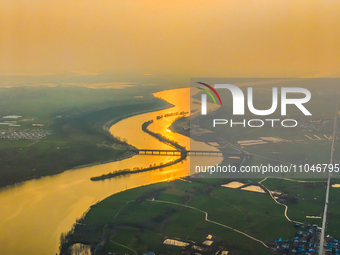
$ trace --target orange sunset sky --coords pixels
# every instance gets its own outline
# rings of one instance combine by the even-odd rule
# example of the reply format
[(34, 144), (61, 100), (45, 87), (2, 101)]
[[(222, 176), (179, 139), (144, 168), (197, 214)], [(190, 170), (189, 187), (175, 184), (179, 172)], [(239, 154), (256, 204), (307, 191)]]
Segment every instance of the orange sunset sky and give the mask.
[(272, 77), (276, 76), (299, 77), (340, 77), (340, 0), (196, 0), (0, 0), (0, 74), (40, 74), (74, 72), (89, 74), (104, 72), (131, 72), (157, 74), (163, 73), (193, 76)]

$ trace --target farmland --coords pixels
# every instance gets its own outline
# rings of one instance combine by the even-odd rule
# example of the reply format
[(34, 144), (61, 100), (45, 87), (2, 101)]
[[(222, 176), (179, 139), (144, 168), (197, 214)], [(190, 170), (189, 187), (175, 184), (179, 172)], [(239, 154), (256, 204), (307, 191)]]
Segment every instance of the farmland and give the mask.
[[(131, 249), (140, 254), (149, 250), (157, 253), (166, 252), (178, 254), (188, 249), (163, 244), (164, 239), (168, 237), (187, 242), (202, 243), (207, 235), (212, 235), (214, 241), (232, 254), (271, 254), (271, 246), (275, 238), (291, 238), (297, 230), (294, 223), (288, 221), (284, 215), (284, 207), (276, 203), (268, 193), (262, 193), (247, 191), (240, 188), (232, 189), (220, 186), (225, 183), (231, 182), (234, 180), (208, 179), (196, 179), (189, 178), (165, 183), (155, 184), (126, 191), (113, 195), (93, 206), (83, 218), (78, 220), (74, 228), (67, 237), (64, 249), (74, 243), (80, 242), (92, 244), (92, 248), (107, 252), (125, 252), (132, 255)], [(322, 210), (322, 202), (324, 190), (324, 184), (321, 180), (315, 183), (301, 183), (276, 179), (266, 179), (262, 184), (270, 190), (281, 191), (286, 199), (289, 208), (288, 215), (291, 219), (309, 223), (319, 223), (319, 219), (306, 218), (306, 215), (319, 215)], [(241, 232), (259, 240), (256, 241), (240, 233)], [(262, 186), (254, 179), (251, 184)], [(130, 251), (116, 243), (129, 247)], [(204, 211), (209, 215), (206, 222)], [(246, 184), (245, 179), (238, 180)], [(261, 242), (265, 243), (269, 248), (265, 247)]]
[[(14, 130), (7, 129), (3, 132), (11, 134), (0, 139), (0, 163), (2, 167), (0, 171), (0, 187), (44, 176), (56, 174), (81, 165), (105, 162), (128, 156), (125, 152), (126, 143), (113, 136), (102, 126), (111, 125), (124, 118), (140, 113), (169, 107), (171, 105), (148, 94), (142, 98), (135, 98), (133, 94), (124, 93), (117, 89), (96, 89), (77, 87), (58, 87), (6, 88), (1, 88), (0, 98), (4, 106), (0, 112), (4, 115), (17, 114), (24, 117), (16, 122), (21, 125)], [(36, 134), (38, 129), (41, 134), (48, 134), (48, 136), (34, 137), (30, 134)], [(43, 127), (33, 127), (34, 123), (43, 123)], [(113, 149), (112, 144), (120, 144), (120, 149)], [(6, 137), (14, 138), (26, 140), (13, 140)], [(32, 136), (33, 140), (27, 140), (27, 138)], [(62, 97), (63, 104), (59, 103)], [(139, 89), (136, 93), (143, 91)]]

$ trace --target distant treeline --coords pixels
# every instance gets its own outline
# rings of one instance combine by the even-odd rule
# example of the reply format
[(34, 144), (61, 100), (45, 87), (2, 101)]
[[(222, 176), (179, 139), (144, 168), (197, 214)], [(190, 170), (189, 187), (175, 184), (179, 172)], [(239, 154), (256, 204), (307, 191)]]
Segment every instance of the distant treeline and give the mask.
[(187, 156), (186, 148), (183, 146), (179, 145), (176, 141), (172, 140), (169, 139), (161, 135), (162, 134), (155, 133), (149, 130), (148, 127), (152, 122), (153, 124), (153, 120), (149, 120), (151, 121), (144, 122), (142, 125), (142, 130), (147, 133), (151, 135), (160, 141), (182, 151), (181, 154), (180, 158), (165, 164), (160, 163), (160, 165), (156, 165), (145, 168), (142, 167), (140, 168), (137, 167), (131, 170), (132, 169), (125, 169), (114, 172), (112, 172), (108, 174), (104, 174), (100, 176), (94, 177), (91, 178), (92, 181), (96, 181), (103, 180), (116, 177), (121, 176), (143, 172), (154, 170), (165, 167), (178, 163), (185, 159)]

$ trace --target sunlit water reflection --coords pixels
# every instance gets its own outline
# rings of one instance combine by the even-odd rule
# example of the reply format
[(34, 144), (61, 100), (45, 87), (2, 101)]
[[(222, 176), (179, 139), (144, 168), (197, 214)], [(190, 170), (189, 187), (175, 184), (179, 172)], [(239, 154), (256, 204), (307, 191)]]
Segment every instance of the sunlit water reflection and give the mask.
[[(158, 182), (174, 180), (174, 179), (189, 175), (189, 159), (175, 165), (159, 170), (141, 173), (103, 181), (95, 182), (90, 181), (90, 177), (97, 176), (121, 169), (139, 167), (146, 167), (153, 164), (174, 160), (174, 157), (166, 156), (146, 156), (138, 155), (121, 161), (74, 170), (70, 170), (58, 175), (29, 181), (3, 189), (0, 193), (0, 254), (56, 254), (58, 250), (60, 233), (69, 231), (77, 218), (79, 218), (87, 211), (90, 206), (112, 194), (139, 186)], [(175, 107), (160, 111), (143, 114), (120, 121), (111, 127), (110, 132), (122, 138), (126, 138), (129, 143), (139, 148), (148, 149), (174, 149), (160, 142), (141, 130), (142, 123), (149, 120), (154, 119), (154, 123), (149, 126), (150, 130), (161, 134), (177, 141), (188, 148), (190, 147), (190, 139), (181, 135), (167, 131), (167, 129), (177, 116), (169, 117), (155, 120), (158, 115), (180, 111), (190, 111), (189, 100), (189, 89), (178, 89), (155, 93), (155, 95), (175, 105)], [(213, 163), (218, 163), (221, 159), (215, 158), (208, 158)], [(204, 144), (203, 147), (209, 150), (216, 150), (215, 148)]]

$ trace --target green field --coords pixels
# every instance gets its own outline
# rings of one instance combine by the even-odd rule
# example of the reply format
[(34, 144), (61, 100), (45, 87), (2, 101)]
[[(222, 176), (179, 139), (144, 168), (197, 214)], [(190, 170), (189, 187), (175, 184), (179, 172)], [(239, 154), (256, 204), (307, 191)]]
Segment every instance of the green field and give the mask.
[[(71, 86), (67, 87), (60, 86), (54, 87), (25, 87), (0, 88), (0, 99), (3, 106), (0, 110), (0, 116), (9, 115), (20, 115), (24, 121), (17, 121), (21, 126), (16, 128), (20, 130), (28, 128), (33, 129), (32, 124), (37, 123), (46, 124), (42, 129), (51, 130), (53, 134), (41, 140), (16, 140), (0, 139), (0, 187), (35, 178), (59, 173), (77, 166), (96, 163), (104, 161), (114, 160), (126, 151), (112, 148), (112, 144), (117, 143), (121, 144), (123, 149), (125, 143), (115, 138), (102, 128), (108, 121), (110, 125), (123, 118), (137, 114), (167, 107), (171, 105), (154, 97), (143, 88), (135, 89), (94, 89)], [(144, 94), (143, 98), (134, 98), (136, 94)]]
[(288, 197), (291, 202), (289, 205), (288, 213), (288, 217), (294, 220), (302, 222), (308, 222), (311, 224), (317, 224), (321, 226), (321, 219), (316, 219), (306, 218), (306, 216), (322, 216), (324, 206), (326, 189), (326, 179), (314, 180), (310, 180), (313, 182), (308, 182), (304, 183), (295, 181), (291, 181), (278, 179), (268, 179), (261, 183), (269, 189), (269, 190), (274, 191), (280, 191)]
[[(297, 230), (294, 223), (288, 221), (284, 215), (285, 208), (274, 201), (268, 193), (260, 193), (222, 187), (220, 185), (231, 180), (211, 179), (187, 179), (192, 182), (186, 182), (179, 180), (168, 183), (155, 184), (126, 191), (116, 194), (91, 207), (85, 218), (80, 220), (68, 237), (68, 245), (78, 242), (93, 243), (93, 248), (104, 242), (103, 251), (119, 252), (134, 253), (121, 246), (119, 247), (111, 241), (128, 247), (139, 254), (149, 250), (159, 253), (171, 252), (178, 255), (183, 249), (176, 247), (162, 244), (165, 238), (169, 237), (200, 244), (208, 234), (213, 235), (214, 241), (219, 243), (233, 254), (271, 254), (271, 249), (265, 248), (262, 244), (232, 230), (236, 229), (264, 242), (270, 247), (274, 240), (280, 237), (285, 239), (292, 238)], [(320, 224), (320, 219), (305, 218), (310, 215), (319, 216), (323, 208), (325, 187), (323, 182), (311, 183), (303, 183), (274, 179), (268, 179), (261, 183), (269, 189), (283, 192), (281, 197), (287, 200), (289, 219), (303, 222)], [(202, 211), (208, 212), (208, 220), (233, 228), (229, 229), (211, 222), (204, 221), (206, 215)]]
[[(336, 238), (339, 237), (340, 227), (340, 220), (339, 222), (340, 216), (340, 189), (331, 187), (330, 189), (330, 193), (329, 202), (330, 200), (329, 206), (327, 229), (326, 233)], [(340, 183), (339, 179), (335, 179), (335, 183)]]

